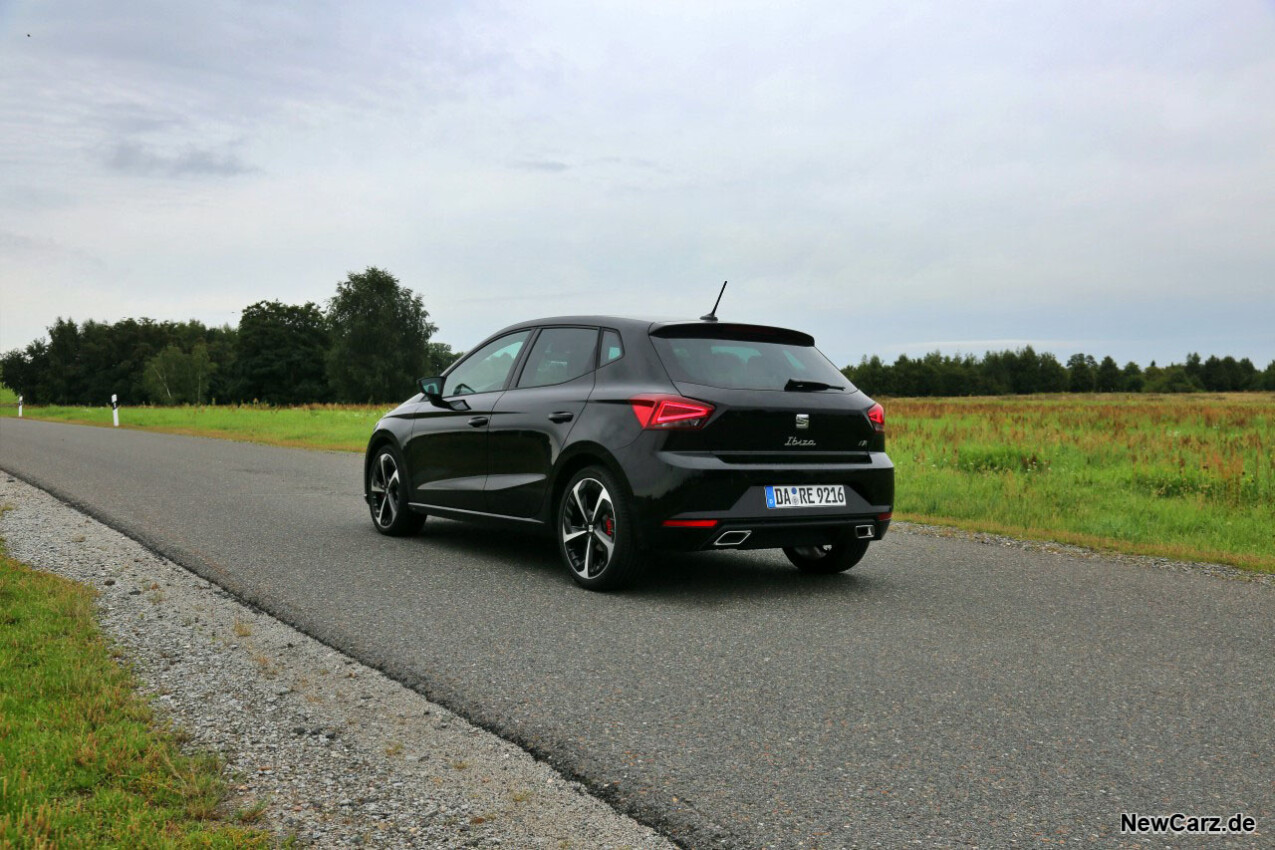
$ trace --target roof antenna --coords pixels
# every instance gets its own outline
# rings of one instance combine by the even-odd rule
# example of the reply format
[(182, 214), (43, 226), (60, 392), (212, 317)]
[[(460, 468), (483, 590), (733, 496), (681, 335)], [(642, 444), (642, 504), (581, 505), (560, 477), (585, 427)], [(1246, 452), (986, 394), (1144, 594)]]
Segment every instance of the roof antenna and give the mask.
[(728, 281), (724, 281), (718, 297), (710, 313), (700, 317), (701, 321), (717, 322), (716, 311), (727, 284)]

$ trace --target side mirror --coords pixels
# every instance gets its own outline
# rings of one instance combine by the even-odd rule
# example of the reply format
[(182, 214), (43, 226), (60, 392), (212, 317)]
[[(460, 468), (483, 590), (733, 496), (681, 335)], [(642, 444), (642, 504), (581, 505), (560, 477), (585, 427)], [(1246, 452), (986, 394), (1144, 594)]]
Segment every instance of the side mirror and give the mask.
[(423, 377), (418, 380), (418, 385), (421, 391), (424, 395), (427, 401), (436, 406), (445, 407), (441, 394), (444, 380), (440, 377)]

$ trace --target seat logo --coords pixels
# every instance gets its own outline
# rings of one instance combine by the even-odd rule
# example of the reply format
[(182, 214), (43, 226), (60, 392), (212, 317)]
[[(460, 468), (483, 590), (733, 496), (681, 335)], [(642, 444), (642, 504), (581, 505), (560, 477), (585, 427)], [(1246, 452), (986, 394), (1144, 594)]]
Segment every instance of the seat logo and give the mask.
[(801, 430), (809, 430), (810, 420), (809, 414), (804, 413), (796, 414), (795, 423), (796, 429)]

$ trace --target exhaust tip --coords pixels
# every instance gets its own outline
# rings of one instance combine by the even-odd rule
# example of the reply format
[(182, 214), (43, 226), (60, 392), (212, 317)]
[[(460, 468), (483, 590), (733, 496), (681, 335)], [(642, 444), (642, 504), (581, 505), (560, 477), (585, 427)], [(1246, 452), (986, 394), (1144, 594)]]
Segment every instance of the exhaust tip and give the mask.
[(870, 539), (874, 538), (874, 525), (869, 524), (855, 526), (855, 534), (858, 539)]
[(714, 542), (714, 546), (723, 547), (740, 545), (751, 535), (751, 531), (747, 530), (735, 530), (722, 533)]

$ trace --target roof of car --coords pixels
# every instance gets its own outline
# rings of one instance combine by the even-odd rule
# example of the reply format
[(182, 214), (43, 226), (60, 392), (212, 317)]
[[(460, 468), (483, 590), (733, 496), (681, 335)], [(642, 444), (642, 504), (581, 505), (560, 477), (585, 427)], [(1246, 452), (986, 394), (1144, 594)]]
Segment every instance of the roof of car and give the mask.
[(648, 328), (653, 325), (691, 323), (698, 320), (677, 319), (666, 317), (660, 318), (650, 317), (592, 315), (567, 315), (569, 316), (546, 317), (519, 322), (504, 329), (509, 330), (536, 326), (569, 325), (606, 326), (621, 329), (639, 329)]
[(776, 326), (724, 321), (713, 322), (700, 319), (694, 319), (670, 317), (650, 317), (587, 315), (569, 315), (528, 320), (511, 325), (501, 330), (500, 334), (529, 327), (575, 325), (612, 327), (620, 330), (649, 331), (671, 326), (686, 326), (701, 325), (707, 328), (736, 326), (741, 327), (765, 327), (803, 336), (809, 336), (802, 332)]

